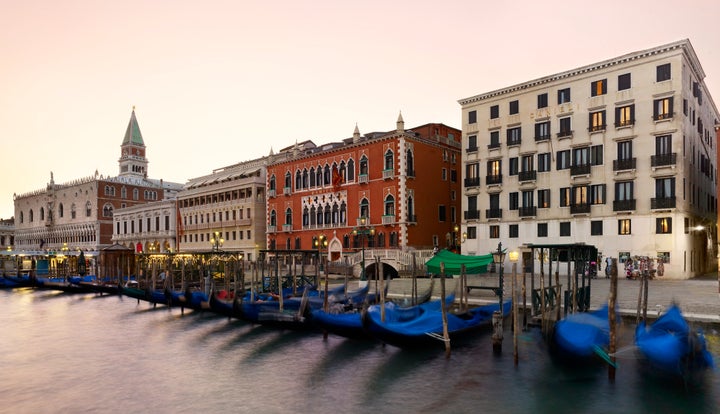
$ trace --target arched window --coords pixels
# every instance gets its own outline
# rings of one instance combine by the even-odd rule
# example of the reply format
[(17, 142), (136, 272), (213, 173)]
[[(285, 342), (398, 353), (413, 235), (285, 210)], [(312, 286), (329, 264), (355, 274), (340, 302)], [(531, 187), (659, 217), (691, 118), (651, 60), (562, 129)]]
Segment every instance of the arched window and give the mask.
[(286, 240), (286, 250), (290, 250), (291, 248), (291, 239), (288, 237)]
[(350, 239), (348, 234), (345, 234), (343, 237), (343, 247), (347, 249), (348, 248), (350, 247)]
[(292, 210), (289, 208), (287, 208), (285, 214), (285, 224), (288, 225), (292, 225)]
[(73, 202), (73, 204), (71, 204), (71, 219), (75, 219), (76, 217), (76, 206)]
[(331, 170), (329, 165), (327, 163), (324, 168), (323, 178), (324, 176), (323, 184), (326, 185), (330, 185), (331, 183)]
[(296, 250), (300, 250), (301, 248), (301, 239), (300, 237), (296, 237), (295, 242), (295, 248)]
[(92, 215), (92, 209), (90, 201), (86, 202), (86, 217), (91, 217)]
[(414, 198), (413, 196), (409, 196), (407, 200), (407, 221), (409, 222), (413, 222), (413, 223), (417, 221), (414, 214)]
[(303, 210), (302, 219), (302, 223), (303, 227), (307, 227), (309, 224), (309, 212), (307, 207), (306, 206)]
[(363, 155), (360, 160), (359, 165), (359, 175), (362, 176), (367, 176), (368, 174), (368, 158), (364, 155)]
[(363, 198), (360, 203), (359, 209), (360, 213), (360, 217), (363, 217), (368, 218), (369, 216), (369, 203), (367, 199), (368, 198)]
[(44, 209), (42, 206), (39, 211), (40, 213), (40, 221), (44, 221), (45, 219), (45, 214)]
[(270, 226), (277, 226), (276, 210), (271, 210), (270, 215)]
[(339, 207), (335, 202), (332, 207), (332, 225), (336, 225), (340, 224), (340, 218)]
[(385, 154), (384, 159), (384, 170), (393, 170), (394, 168), (394, 156), (393, 152), (389, 149), (388, 149)]
[(322, 167), (320, 166), (318, 166), (316, 172), (316, 186), (318, 187), (322, 186), (322, 181), (323, 183), (322, 176)]
[(414, 158), (413, 153), (409, 148), (407, 151), (407, 176), (413, 177), (415, 176), (414, 169)]
[(328, 205), (326, 205), (324, 209), (324, 221), (325, 225), (330, 225), (332, 222), (331, 211), (331, 207)]
[(390, 235), (389, 246), (392, 247), (397, 247), (398, 243), (397, 237), (397, 233), (395, 232), (391, 232)]
[(29, 210), (29, 222), (34, 222), (34, 212), (31, 208), (31, 210)]
[(309, 215), (310, 221), (310, 225), (313, 226), (317, 224), (316, 210), (315, 206), (311, 206)]
[(311, 167), (309, 171), (309, 185), (311, 188), (316, 186), (316, 182), (315, 169)]
[(394, 216), (395, 214), (395, 207), (394, 198), (392, 195), (388, 195), (385, 199), (384, 204), (384, 214), (387, 216)]
[(340, 219), (339, 224), (343, 225), (347, 225), (347, 206), (345, 202), (343, 201), (340, 206)]
[(351, 182), (355, 180), (354, 160), (353, 159), (349, 159), (347, 163), (346, 176), (346, 181)]
[(139, 191), (136, 187), (134, 190), (133, 188), (133, 200), (138, 200), (139, 198)]
[(58, 207), (58, 216), (59, 218), (63, 218), (64, 216), (64, 207), (62, 203), (60, 203)]
[(316, 214), (316, 221), (318, 226), (322, 226), (323, 224), (323, 211), (321, 207), (318, 207)]
[(269, 187), (270, 191), (272, 191), (276, 190), (276, 178), (274, 174), (270, 177), (269, 182)]
[(20, 223), (24, 223), (24, 213), (22, 212), (20, 212)]
[(112, 217), (113, 215), (113, 206), (110, 204), (105, 204), (103, 207), (103, 217)]
[(300, 190), (303, 188), (302, 183), (302, 174), (300, 170), (298, 170), (296, 171), (295, 182), (295, 191)]
[(121, 189), (121, 197), (122, 199), (126, 199), (127, 197), (127, 189), (124, 185)]
[(304, 169), (302, 175), (302, 185), (303, 189), (305, 189), (309, 188), (309, 179), (308, 170), (306, 169)]
[(385, 247), (385, 234), (381, 232), (377, 234), (377, 243), (378, 247)]
[(285, 176), (285, 179), (284, 188), (289, 189), (291, 188), (292, 182), (292, 177), (289, 171), (288, 171)]

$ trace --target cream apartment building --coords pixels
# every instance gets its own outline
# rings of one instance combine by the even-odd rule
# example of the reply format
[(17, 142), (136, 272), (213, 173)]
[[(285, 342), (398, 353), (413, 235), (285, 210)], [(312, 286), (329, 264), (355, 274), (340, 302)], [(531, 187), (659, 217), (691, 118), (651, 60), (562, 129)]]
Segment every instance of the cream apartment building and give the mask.
[(463, 120), (463, 187), (462, 254), (485, 254), (497, 248), (499, 241), (509, 250), (520, 250), (529, 244), (562, 244), (579, 242), (597, 246), (602, 265), (608, 257), (618, 259), (621, 274), (626, 257), (650, 257), (657, 264), (663, 262), (664, 278), (686, 279), (716, 269), (717, 164), (715, 127), (720, 116), (704, 82), (705, 74), (690, 41), (676, 42), (610, 59), (460, 100)]

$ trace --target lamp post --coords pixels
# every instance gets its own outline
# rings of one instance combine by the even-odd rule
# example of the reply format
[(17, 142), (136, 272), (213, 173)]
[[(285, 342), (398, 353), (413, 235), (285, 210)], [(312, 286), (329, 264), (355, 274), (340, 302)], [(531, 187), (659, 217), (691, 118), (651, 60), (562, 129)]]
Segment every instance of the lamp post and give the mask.
[(213, 236), (210, 240), (212, 251), (216, 252), (219, 251), (222, 246), (224, 242), (224, 240), (222, 237), (222, 232), (218, 231), (213, 232)]
[(374, 235), (375, 229), (367, 223), (367, 217), (360, 217), (360, 225), (353, 229), (353, 234), (360, 237), (362, 256), (361, 280), (361, 286), (365, 285), (362, 282), (367, 282), (365, 270), (365, 240), (367, 237), (367, 235)]
[(328, 246), (328, 242), (326, 236), (322, 234), (321, 234), (317, 236), (316, 236), (314, 241), (313, 242), (314, 245), (318, 250), (319, 269), (322, 271), (323, 270), (322, 251), (323, 247), (327, 247)]
[(497, 250), (492, 252), (493, 261), (499, 268), (499, 285), (497, 290), (497, 294), (499, 298), (499, 310), (493, 313), (493, 332), (492, 339), (494, 352), (500, 353), (502, 349), (503, 331), (503, 311), (502, 313), (503, 305), (503, 264), (505, 257), (505, 251), (502, 250), (502, 245), (501, 241), (498, 245)]

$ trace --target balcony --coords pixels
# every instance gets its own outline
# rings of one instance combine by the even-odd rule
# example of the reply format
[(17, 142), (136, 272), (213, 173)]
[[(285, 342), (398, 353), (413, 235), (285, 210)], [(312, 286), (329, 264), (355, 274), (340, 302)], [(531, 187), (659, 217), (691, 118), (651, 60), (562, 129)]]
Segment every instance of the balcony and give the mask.
[(368, 174), (359, 174), (358, 177), (358, 182), (361, 184), (370, 182), (369, 181)]
[(521, 138), (508, 138), (507, 141), (507, 146), (514, 146), (521, 145)]
[(464, 219), (467, 220), (475, 220), (480, 219), (480, 210), (466, 210), (468, 211), (464, 211)]
[(614, 160), (613, 163), (613, 171), (628, 170), (632, 170), (636, 169), (636, 158), (629, 158), (627, 159), (622, 159)]
[(289, 187), (284, 187), (283, 192), (283, 194), (287, 196), (291, 194), (291, 188)]
[(570, 210), (571, 214), (589, 214), (591, 210), (591, 205), (588, 203), (580, 203), (578, 204), (571, 204), (570, 206)]
[(272, 198), (272, 197), (276, 197), (276, 189), (273, 188), (273, 189), (268, 190), (268, 196)]
[(393, 214), (391, 215), (383, 215), (382, 218), (382, 224), (385, 225), (390, 225), (395, 223), (395, 215)]
[(502, 217), (502, 209), (498, 208), (492, 208), (490, 209), (486, 209), (486, 219), (501, 219)]
[(655, 114), (653, 117), (654, 121), (660, 121), (669, 120), (673, 118), (674, 113), (658, 113), (660, 114)]
[(676, 164), (677, 153), (671, 153), (667, 154), (651, 155), (651, 167), (670, 166)]
[(571, 130), (567, 130), (565, 131), (561, 131), (557, 133), (557, 138), (571, 138), (573, 134), (573, 131)]
[(493, 149), (499, 149), (501, 145), (500, 142), (495, 142), (497, 143), (492, 143), (488, 144), (487, 148), (490, 150)]
[(488, 175), (486, 178), (486, 184), (489, 185), (495, 185), (502, 184), (502, 174), (499, 174), (495, 175)]
[(572, 165), (570, 168), (570, 172), (571, 176), (584, 175), (589, 175), (591, 171), (591, 166), (589, 163), (587, 164)]
[(476, 187), (480, 185), (480, 177), (474, 177), (472, 178), (465, 178), (464, 181), (464, 187)]
[(550, 134), (545, 134), (547, 135), (539, 135), (535, 136), (535, 142), (538, 142), (550, 140), (551, 136)]
[(603, 125), (592, 125), (588, 127), (588, 131), (591, 133), (605, 131), (606, 129), (606, 124), (601, 124)]
[(470, 146), (466, 149), (466, 153), (473, 153), (478, 151), (478, 149), (477, 145), (472, 145), (474, 146)]
[(622, 122), (615, 122), (614, 126), (617, 128), (619, 128), (631, 126), (635, 124), (635, 120), (633, 119), (629, 119), (631, 120), (626, 120)]
[(534, 170), (530, 171), (520, 171), (518, 175), (519, 177), (519, 181), (534, 181), (536, 180), (537, 172)]
[(276, 231), (276, 225), (268, 225), (267, 228), (267, 232), (270, 233), (275, 233)]
[(387, 170), (383, 170), (383, 179), (392, 179), (394, 176), (394, 169), (385, 169)]
[(676, 208), (676, 197), (665, 197), (661, 198), (651, 198), (651, 209), (659, 209)]
[(636, 202), (635, 198), (630, 200), (614, 200), (613, 203), (613, 211), (632, 211), (636, 209)]
[(522, 217), (532, 217), (537, 215), (537, 207), (532, 206), (534, 207), (520, 207), (519, 210), (519, 216)]
[(291, 232), (292, 230), (292, 224), (283, 224), (283, 226), (282, 227), (284, 232)]

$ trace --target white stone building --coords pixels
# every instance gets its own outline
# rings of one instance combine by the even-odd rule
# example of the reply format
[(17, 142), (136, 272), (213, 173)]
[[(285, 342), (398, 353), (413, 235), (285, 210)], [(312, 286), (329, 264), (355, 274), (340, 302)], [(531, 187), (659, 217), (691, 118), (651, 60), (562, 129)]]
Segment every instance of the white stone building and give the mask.
[(497, 248), (499, 242), (512, 251), (528, 244), (560, 244), (580, 242), (596, 246), (602, 258), (620, 258), (642, 256), (664, 259), (664, 277), (683, 279), (716, 269), (717, 160), (715, 127), (720, 116), (704, 82), (705, 74), (689, 41), (682, 40), (470, 97), (461, 100), (463, 123), (463, 208), (462, 232), (466, 239), (461, 246), (463, 254), (485, 254)]

